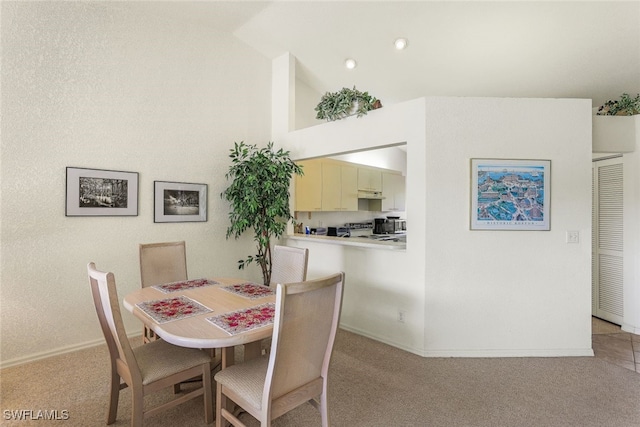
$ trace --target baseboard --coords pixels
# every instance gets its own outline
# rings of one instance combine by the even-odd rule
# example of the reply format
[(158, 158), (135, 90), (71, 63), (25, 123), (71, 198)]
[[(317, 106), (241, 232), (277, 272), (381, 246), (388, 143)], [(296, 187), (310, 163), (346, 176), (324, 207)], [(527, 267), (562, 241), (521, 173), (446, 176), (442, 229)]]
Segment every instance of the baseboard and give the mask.
[[(0, 361), (0, 369), (8, 368), (14, 366), (20, 365), (68, 353), (90, 348), (105, 344), (105, 338), (100, 338), (95, 340), (89, 341), (83, 343), (67, 346), (26, 356), (2, 361)], [(141, 333), (132, 334), (127, 336), (131, 339), (135, 339), (141, 337)]]
[(522, 358), (526, 357), (539, 358), (564, 357), (594, 357), (593, 349), (496, 349), (494, 350), (491, 349), (487, 350), (426, 350), (424, 357), (437, 358)]
[(362, 330), (345, 325), (340, 324), (340, 329), (360, 335), (371, 339), (400, 349), (420, 356), (425, 357), (424, 352), (422, 349), (407, 346), (401, 343), (395, 342), (385, 337), (378, 336)]
[(627, 324), (623, 323), (621, 326), (622, 331), (630, 333), (637, 335), (640, 335), (640, 328)]
[(504, 349), (472, 350), (428, 350), (413, 348), (407, 346), (377, 335), (344, 325), (340, 325), (341, 329), (360, 335), (420, 356), (430, 358), (505, 358), (528, 357), (593, 357), (594, 355), (592, 348), (584, 349)]

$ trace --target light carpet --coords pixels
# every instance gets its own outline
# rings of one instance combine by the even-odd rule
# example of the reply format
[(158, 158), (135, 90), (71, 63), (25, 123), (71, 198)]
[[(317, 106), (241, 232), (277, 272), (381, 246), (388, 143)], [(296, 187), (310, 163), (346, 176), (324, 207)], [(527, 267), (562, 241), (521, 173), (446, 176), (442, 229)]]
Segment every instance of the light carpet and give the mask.
[[(640, 427), (640, 374), (591, 357), (543, 358), (423, 358), (358, 335), (340, 330), (336, 342), (329, 378), (329, 410), (332, 426), (445, 426), (504, 427), (531, 426), (595, 426)], [(3, 426), (105, 426), (109, 369), (106, 345), (0, 370), (0, 406)], [(202, 400), (198, 398), (146, 420), (146, 426), (205, 426)], [(320, 416), (311, 405), (306, 404), (274, 421), (273, 426), (320, 426)], [(16, 410), (47, 410), (68, 411), (68, 421), (19, 421), (7, 419), (7, 412)], [(130, 391), (126, 389), (121, 392), (116, 426), (130, 426)], [(148, 399), (147, 404), (173, 398), (171, 388)], [(241, 419), (251, 427), (259, 424), (245, 413)]]

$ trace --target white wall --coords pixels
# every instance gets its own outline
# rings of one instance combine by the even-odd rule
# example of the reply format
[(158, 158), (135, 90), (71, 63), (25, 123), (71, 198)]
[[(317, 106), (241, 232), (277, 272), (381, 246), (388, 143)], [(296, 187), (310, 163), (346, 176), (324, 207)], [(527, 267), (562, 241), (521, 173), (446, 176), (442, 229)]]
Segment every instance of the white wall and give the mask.
[(299, 79), (296, 79), (295, 84), (295, 129), (299, 129), (316, 125), (323, 122), (316, 118), (315, 108), (320, 101), (322, 94), (316, 91), (303, 81)]
[(593, 116), (593, 158), (599, 158), (614, 154), (622, 154), (623, 160), (623, 213), (624, 219), (623, 228), (624, 232), (623, 239), (623, 319), (622, 330), (640, 335), (640, 223), (638, 219), (640, 215), (640, 115), (633, 116)]
[[(407, 226), (410, 232), (405, 253), (347, 248), (336, 252), (335, 245), (312, 244), (309, 269), (309, 275), (327, 274), (329, 269), (342, 268), (347, 272), (343, 310), (342, 326), (421, 355), (438, 357), (531, 356), (558, 356), (591, 355), (591, 215), (591, 113), (589, 100), (462, 98), (424, 98), (375, 110), (361, 119), (351, 118), (293, 132), (280, 142), (296, 157), (307, 158), (407, 141)], [(470, 158), (551, 159), (551, 231), (470, 231)], [(580, 230), (580, 244), (565, 244), (565, 230)], [(406, 323), (396, 322), (397, 309), (405, 310)]]
[[(428, 190), (425, 195), (427, 201), (425, 329), (427, 355), (495, 356), (545, 356), (590, 354), (591, 344), (591, 244), (591, 113), (589, 100), (428, 98), (426, 110), (427, 122), (427, 149), (425, 167)], [(470, 194), (470, 158), (551, 159), (551, 231), (469, 231)], [(580, 244), (565, 244), (566, 230), (580, 230)]]
[(624, 234), (623, 286), (624, 312), (622, 329), (635, 334), (640, 334), (640, 114), (633, 117), (635, 123), (635, 144), (634, 151), (623, 154), (623, 178), (624, 222), (623, 226)]
[(402, 175), (406, 175), (407, 161), (406, 150), (405, 146), (397, 147), (390, 147), (373, 150), (369, 150), (346, 154), (332, 157), (336, 159), (349, 162), (398, 171), (402, 172)]
[[(1, 289), (2, 337), (0, 358), (3, 366), (102, 341), (86, 277), (86, 263), (94, 260), (99, 268), (115, 272), (120, 297), (139, 287), (138, 243), (186, 239), (189, 276), (237, 275), (259, 279), (258, 268), (238, 273), (236, 261), (252, 251), (250, 239), (225, 241), (228, 207), (218, 196), (226, 186), (224, 173), (228, 167), (228, 153), (235, 140), (266, 144), (270, 135), (270, 114), (271, 62), (228, 34), (195, 25), (177, 24), (153, 13), (153, 3), (132, 8), (122, 2), (2, 2), (2, 46)], [(139, 215), (134, 217), (77, 218), (64, 215), (65, 169), (70, 166), (140, 172)], [(153, 180), (205, 183), (209, 186), (208, 221), (204, 223), (153, 224)], [(140, 323), (127, 313), (124, 320), (131, 334), (140, 330)]]

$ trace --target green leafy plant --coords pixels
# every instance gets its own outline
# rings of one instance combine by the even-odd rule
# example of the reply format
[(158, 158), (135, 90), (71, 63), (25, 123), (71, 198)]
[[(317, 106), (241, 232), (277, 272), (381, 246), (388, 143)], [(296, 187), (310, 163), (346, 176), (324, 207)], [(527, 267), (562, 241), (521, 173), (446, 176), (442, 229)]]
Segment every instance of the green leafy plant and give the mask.
[(357, 90), (354, 85), (353, 90), (345, 87), (334, 93), (328, 92), (323, 95), (319, 103), (315, 108), (317, 119), (331, 121), (338, 120), (349, 116), (353, 114), (352, 109), (356, 106), (355, 114), (359, 117), (366, 115), (368, 111), (382, 107), (381, 101), (367, 93)]
[(626, 93), (623, 93), (619, 100), (610, 100), (598, 108), (597, 115), (633, 115), (640, 114), (640, 93), (633, 97)]
[(230, 225), (227, 229), (226, 238), (233, 237), (237, 239), (247, 230), (252, 229), (257, 251), (256, 255), (249, 255), (246, 259), (238, 261), (238, 268), (242, 269), (255, 261), (261, 268), (265, 286), (269, 285), (272, 271), (271, 254), (271, 238), (280, 238), (285, 231), (288, 221), (292, 219), (289, 203), (289, 188), (293, 174), (302, 175), (302, 168), (290, 159), (289, 152), (282, 149), (274, 152), (272, 141), (264, 148), (259, 148), (255, 145), (246, 144), (234, 142), (234, 148), (230, 150), (231, 165), (225, 177), (232, 182), (220, 196), (231, 204), (229, 215)]

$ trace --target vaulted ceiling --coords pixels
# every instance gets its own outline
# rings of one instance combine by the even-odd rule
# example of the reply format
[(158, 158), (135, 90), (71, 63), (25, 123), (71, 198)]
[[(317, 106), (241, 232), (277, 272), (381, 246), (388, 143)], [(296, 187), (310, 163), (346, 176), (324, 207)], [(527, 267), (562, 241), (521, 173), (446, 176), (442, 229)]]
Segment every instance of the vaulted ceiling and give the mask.
[[(388, 104), (425, 96), (445, 96), (591, 98), (595, 107), (626, 92), (632, 94), (640, 93), (640, 1), (570, 1), (564, 2), (542, 1), (461, 2), (455, 1), (329, 1), (221, 2), (215, 1), (179, 2), (164, 5), (176, 19), (187, 19), (220, 29), (225, 27), (240, 39), (271, 59), (289, 51), (298, 61), (297, 76), (320, 93), (353, 86), (368, 91)], [(393, 43), (398, 36), (409, 39), (408, 49), (395, 51)], [(344, 65), (345, 58), (354, 58), (359, 66), (348, 71)]]

